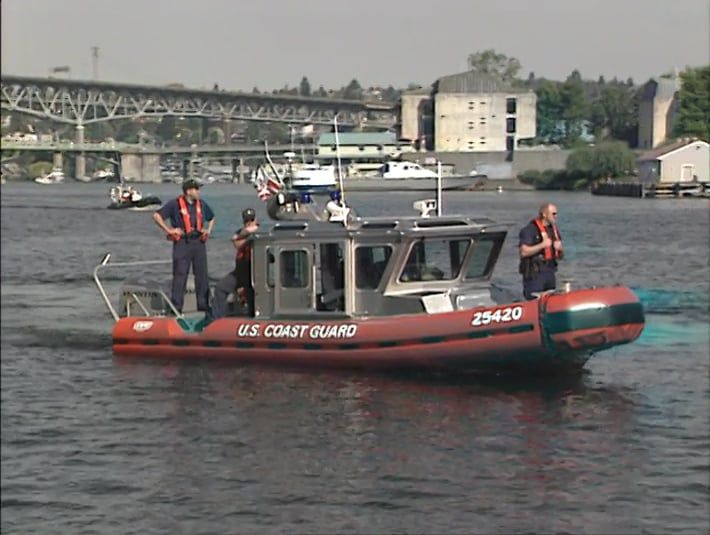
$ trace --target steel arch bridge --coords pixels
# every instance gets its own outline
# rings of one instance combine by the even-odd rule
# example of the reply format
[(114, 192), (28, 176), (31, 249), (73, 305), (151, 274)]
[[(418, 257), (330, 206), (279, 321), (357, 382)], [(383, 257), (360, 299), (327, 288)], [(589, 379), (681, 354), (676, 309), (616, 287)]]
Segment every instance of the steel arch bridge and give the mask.
[(396, 121), (396, 105), (389, 103), (375, 103), (338, 99), (201, 90), (50, 78), (3, 76), (0, 85), (0, 103), (2, 110), (18, 112), (77, 126), (112, 120), (170, 116), (197, 117), (210, 119), (256, 121), (322, 125), (331, 124), (337, 115), (339, 124), (354, 127), (368, 125), (378, 127), (392, 127)]

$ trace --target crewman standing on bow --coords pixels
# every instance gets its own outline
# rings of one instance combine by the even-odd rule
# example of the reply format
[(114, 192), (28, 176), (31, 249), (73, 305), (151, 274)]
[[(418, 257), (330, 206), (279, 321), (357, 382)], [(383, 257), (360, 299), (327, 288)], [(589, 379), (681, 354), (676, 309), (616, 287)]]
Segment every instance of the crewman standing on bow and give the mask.
[(523, 289), (525, 298), (529, 300), (537, 298), (543, 292), (556, 289), (556, 274), (558, 262), (563, 258), (563, 249), (562, 240), (556, 224), (557, 218), (557, 208), (554, 204), (546, 203), (540, 207), (538, 217), (522, 228), (519, 234), (519, 250), (520, 260), (519, 271), (523, 278)]
[[(215, 224), (214, 213), (208, 204), (200, 199), (200, 184), (194, 180), (185, 180), (182, 186), (183, 194), (175, 199), (169, 201), (153, 214), (153, 219), (173, 243), (172, 259), (173, 263), (173, 273), (171, 299), (177, 310), (182, 314), (188, 274), (191, 266), (194, 273), (197, 310), (209, 312), (209, 286), (207, 262), (206, 245)], [(166, 225), (167, 220), (171, 226)]]

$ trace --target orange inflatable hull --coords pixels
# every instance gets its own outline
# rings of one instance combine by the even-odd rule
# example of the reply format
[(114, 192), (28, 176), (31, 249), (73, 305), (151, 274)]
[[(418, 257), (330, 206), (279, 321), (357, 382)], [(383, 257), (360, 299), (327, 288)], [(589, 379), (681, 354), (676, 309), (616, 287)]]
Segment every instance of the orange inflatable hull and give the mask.
[(185, 330), (174, 317), (131, 317), (118, 320), (113, 331), (113, 349), (116, 356), (171, 359), (229, 359), (240, 362), (299, 367), (322, 367), (376, 369), (451, 369), (487, 371), (561, 369), (580, 369), (594, 352), (636, 340), (644, 328), (644, 311), (638, 299), (628, 288), (618, 286), (547, 295), (538, 300), (429, 315), (409, 315), (341, 320), (326, 319), (295, 321), (268, 320), (234, 317), (218, 319), (199, 332)]

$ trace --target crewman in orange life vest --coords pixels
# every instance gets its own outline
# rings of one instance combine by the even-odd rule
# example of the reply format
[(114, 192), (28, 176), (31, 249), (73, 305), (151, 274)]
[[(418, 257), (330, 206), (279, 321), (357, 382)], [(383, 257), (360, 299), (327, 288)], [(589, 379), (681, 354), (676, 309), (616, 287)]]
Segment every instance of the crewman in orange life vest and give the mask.
[(519, 271), (523, 277), (523, 291), (525, 298), (529, 300), (537, 298), (541, 292), (556, 289), (556, 274), (558, 262), (563, 258), (563, 249), (562, 240), (556, 223), (557, 219), (557, 208), (554, 204), (546, 203), (540, 207), (538, 216), (522, 229), (519, 234), (519, 250), (520, 260)]
[[(188, 275), (191, 265), (194, 273), (197, 310), (209, 312), (209, 287), (207, 263), (206, 244), (215, 224), (214, 213), (208, 204), (200, 199), (200, 184), (194, 180), (188, 179), (182, 185), (183, 194), (175, 199), (169, 201), (153, 214), (153, 219), (173, 243), (173, 274), (171, 299), (177, 310), (182, 313)], [(171, 226), (166, 225), (166, 219), (170, 222)]]
[(243, 289), (249, 315), (253, 317), (255, 306), (255, 295), (251, 280), (252, 248), (250, 237), (259, 230), (259, 226), (254, 209), (248, 208), (242, 211), (243, 226), (231, 237), (236, 253), (236, 259), (235, 269), (229, 273), (215, 285), (214, 298), (209, 318), (213, 320), (218, 319), (227, 315), (227, 302), (228, 296), (238, 289)]

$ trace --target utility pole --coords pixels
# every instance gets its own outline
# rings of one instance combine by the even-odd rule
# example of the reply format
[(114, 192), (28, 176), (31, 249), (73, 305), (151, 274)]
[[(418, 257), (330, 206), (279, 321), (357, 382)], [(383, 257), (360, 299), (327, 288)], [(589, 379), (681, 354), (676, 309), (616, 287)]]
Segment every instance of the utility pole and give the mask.
[(92, 52), (92, 57), (93, 75), (93, 79), (94, 81), (98, 81), (98, 67), (99, 51), (99, 47), (97, 46), (93, 46), (92, 48), (91, 46)]

